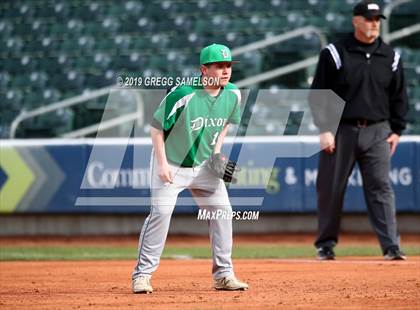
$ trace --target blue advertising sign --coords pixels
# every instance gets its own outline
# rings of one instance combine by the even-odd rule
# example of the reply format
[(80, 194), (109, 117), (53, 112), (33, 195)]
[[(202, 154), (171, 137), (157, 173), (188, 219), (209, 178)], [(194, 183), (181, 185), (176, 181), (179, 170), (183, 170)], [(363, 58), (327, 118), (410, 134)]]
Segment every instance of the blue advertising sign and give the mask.
[[(136, 139), (128, 144), (116, 139), (104, 140), (85, 139), (79, 142), (72, 140), (1, 141), (0, 172), (0, 213), (148, 213), (150, 205), (149, 181), (150, 177), (149, 167), (151, 148), (150, 139)], [(262, 139), (254, 138), (234, 144), (228, 140), (224, 149), (233, 149), (232, 156), (237, 157), (240, 149), (239, 163), (242, 169), (238, 176), (238, 183), (228, 188), (234, 210), (257, 210), (268, 213), (316, 213), (316, 183), (318, 155), (305, 157), (306, 151), (318, 147), (316, 140)], [(420, 213), (420, 139), (416, 137), (408, 138), (401, 142), (396, 153), (393, 157), (390, 179), (395, 191), (397, 211)], [(366, 212), (360, 171), (356, 167), (350, 176), (345, 201), (344, 212)], [(188, 191), (184, 191), (180, 196), (175, 213), (197, 213), (197, 208)], [(280, 150), (287, 150), (303, 156), (286, 157)], [(283, 154), (275, 158), (272, 154)]]

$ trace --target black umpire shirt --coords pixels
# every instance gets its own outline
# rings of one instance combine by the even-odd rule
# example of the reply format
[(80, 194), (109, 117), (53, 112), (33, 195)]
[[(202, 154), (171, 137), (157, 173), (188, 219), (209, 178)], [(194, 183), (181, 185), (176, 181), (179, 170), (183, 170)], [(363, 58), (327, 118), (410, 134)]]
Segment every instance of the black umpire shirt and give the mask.
[[(346, 102), (342, 116), (342, 121), (364, 120), (375, 122), (389, 120), (393, 132), (399, 135), (405, 129), (406, 123), (405, 116), (408, 110), (408, 102), (402, 64), (399, 54), (379, 38), (371, 44), (365, 44), (357, 40), (352, 32), (342, 41), (329, 45), (321, 51), (315, 76), (311, 88), (316, 89), (331, 89)], [(315, 123), (322, 132), (329, 130), (327, 125), (323, 123), (324, 117), (318, 114), (322, 112), (315, 107), (316, 102), (311, 102), (311, 109), (313, 113)]]

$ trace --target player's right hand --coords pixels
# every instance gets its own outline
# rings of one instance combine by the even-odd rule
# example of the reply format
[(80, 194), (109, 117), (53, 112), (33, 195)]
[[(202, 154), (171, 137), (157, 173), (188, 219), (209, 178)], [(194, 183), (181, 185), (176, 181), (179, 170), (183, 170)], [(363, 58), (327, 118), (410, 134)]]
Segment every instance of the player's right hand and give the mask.
[(173, 179), (171, 171), (169, 164), (166, 163), (158, 166), (158, 175), (162, 182), (167, 183), (173, 183)]
[(334, 153), (335, 149), (335, 139), (334, 135), (330, 132), (324, 132), (319, 135), (320, 140), (320, 145), (321, 149), (330, 154)]

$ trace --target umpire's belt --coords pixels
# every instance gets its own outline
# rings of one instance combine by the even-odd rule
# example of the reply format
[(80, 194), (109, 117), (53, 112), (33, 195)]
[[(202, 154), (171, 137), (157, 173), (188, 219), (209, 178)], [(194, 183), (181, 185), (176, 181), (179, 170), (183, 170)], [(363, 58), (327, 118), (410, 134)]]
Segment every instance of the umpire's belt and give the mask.
[(385, 121), (383, 120), (379, 120), (375, 121), (363, 119), (342, 119), (340, 123), (354, 126), (361, 128), (363, 128), (379, 123)]

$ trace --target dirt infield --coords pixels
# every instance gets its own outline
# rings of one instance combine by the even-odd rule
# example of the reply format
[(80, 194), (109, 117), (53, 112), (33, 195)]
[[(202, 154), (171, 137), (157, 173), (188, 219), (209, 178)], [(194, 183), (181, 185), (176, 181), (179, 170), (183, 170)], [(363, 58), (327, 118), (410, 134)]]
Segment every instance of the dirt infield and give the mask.
[[(131, 274), (135, 261), (117, 261), (113, 260), (91, 261), (0, 262), (0, 309), (219, 309), (338, 309), (420, 309), (420, 257), (410, 256), (407, 262), (386, 262), (382, 257), (340, 258), (332, 262), (320, 262), (313, 259), (255, 259), (234, 260), (235, 270), (239, 278), (249, 283), (250, 290), (243, 292), (220, 292), (212, 289), (211, 268), (211, 260), (162, 260), (160, 267), (154, 275), (152, 282), (155, 292), (149, 295), (135, 295), (131, 293)], [(137, 246), (137, 236), (123, 237), (103, 237), (40, 238), (0, 238), (0, 246), (44, 246), (48, 245), (73, 246)], [(308, 235), (259, 236), (235, 236), (235, 244), (300, 244), (311, 245), (313, 237)], [(169, 236), (167, 244), (176, 245), (208, 245), (208, 237)], [(378, 246), (374, 235), (342, 235), (341, 244), (370, 244)], [(420, 235), (402, 236), (403, 245), (420, 245)]]
[(407, 262), (385, 262), (380, 257), (343, 259), (332, 262), (318, 262), (314, 260), (235, 260), (236, 273), (250, 284), (250, 290), (243, 292), (221, 292), (212, 290), (210, 272), (211, 260), (187, 260), (183, 261), (163, 260), (153, 279), (154, 293), (149, 295), (133, 295), (130, 289), (130, 276), (134, 261), (26, 262), (1, 262), (0, 309), (7, 309), (182, 309), (286, 309), (295, 308), (366, 309), (370, 308), (385, 309), (419, 309), (420, 275), (420, 257), (411, 257)]

